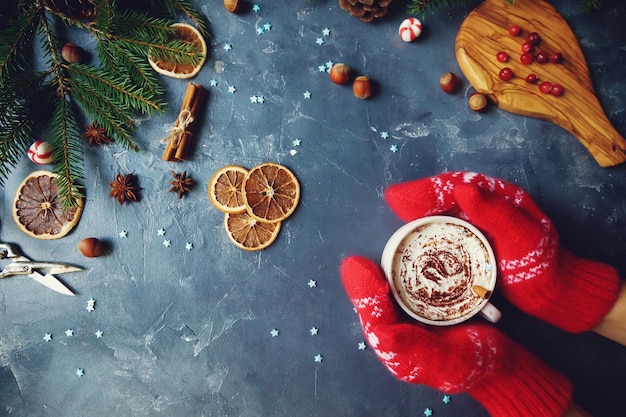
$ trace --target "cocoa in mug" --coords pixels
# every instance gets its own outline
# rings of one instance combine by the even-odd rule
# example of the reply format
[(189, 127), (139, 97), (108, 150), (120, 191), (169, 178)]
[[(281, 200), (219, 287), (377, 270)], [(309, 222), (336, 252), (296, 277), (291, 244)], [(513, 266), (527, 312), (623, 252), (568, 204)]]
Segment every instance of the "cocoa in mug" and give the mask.
[(458, 218), (445, 216), (431, 216), (408, 223), (397, 231), (390, 239), (383, 252), (382, 265), (398, 304), (412, 317), (424, 323), (436, 325), (452, 325), (468, 319), (479, 312), (490, 321), (495, 322), (500, 319), (501, 314), (488, 300), (495, 286), (496, 278), (495, 256), (487, 240), (474, 226)]

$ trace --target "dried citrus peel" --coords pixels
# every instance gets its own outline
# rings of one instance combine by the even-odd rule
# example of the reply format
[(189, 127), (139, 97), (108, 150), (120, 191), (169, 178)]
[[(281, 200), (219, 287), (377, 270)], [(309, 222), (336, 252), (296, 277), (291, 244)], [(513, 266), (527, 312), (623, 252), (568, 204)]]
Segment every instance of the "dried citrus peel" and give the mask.
[(79, 221), (82, 213), (83, 203), (82, 199), (78, 200), (76, 207), (69, 209), (63, 208), (60, 199), (56, 182), (57, 174), (48, 171), (40, 170), (30, 174), (18, 187), (14, 198), (12, 212), (14, 221), (21, 231), (34, 238), (46, 240), (58, 239), (68, 234)]

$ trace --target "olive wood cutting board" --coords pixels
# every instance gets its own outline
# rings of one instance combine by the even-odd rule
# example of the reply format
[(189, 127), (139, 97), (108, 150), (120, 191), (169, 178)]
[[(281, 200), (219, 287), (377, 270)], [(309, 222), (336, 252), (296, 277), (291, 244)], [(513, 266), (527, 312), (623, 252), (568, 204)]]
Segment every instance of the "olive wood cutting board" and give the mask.
[[(460, 67), (467, 79), (478, 92), (485, 94), (501, 109), (517, 114), (547, 120), (567, 130), (585, 146), (601, 167), (613, 166), (626, 161), (626, 141), (615, 129), (604, 112), (596, 96), (586, 62), (575, 35), (563, 17), (549, 4), (542, 0), (514, 0), (513, 5), (504, 0), (486, 0), (470, 13), (460, 26), (456, 39), (456, 56)], [(538, 32), (542, 42), (534, 49), (548, 53), (561, 52), (564, 61), (557, 64), (552, 63), (523, 65), (520, 61), (521, 46), (530, 32)], [(537, 86), (544, 81), (560, 85), (565, 89), (560, 97), (542, 93)], [(504, 67), (509, 67), (515, 75), (509, 81), (499, 79), (499, 72)], [(503, 63), (496, 60), (496, 55), (500, 50), (509, 53), (509, 60)], [(518, 36), (509, 35), (509, 27), (516, 24), (522, 29)], [(526, 76), (531, 73), (538, 75), (538, 81), (535, 85), (525, 81)]]

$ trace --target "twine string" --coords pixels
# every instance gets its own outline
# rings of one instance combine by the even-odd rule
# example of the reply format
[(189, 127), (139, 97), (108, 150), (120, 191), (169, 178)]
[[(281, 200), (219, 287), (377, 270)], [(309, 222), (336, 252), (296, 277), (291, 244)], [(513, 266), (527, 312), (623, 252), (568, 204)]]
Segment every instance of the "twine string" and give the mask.
[(172, 147), (177, 148), (184, 134), (189, 133), (188, 127), (193, 123), (194, 119), (192, 112), (188, 109), (183, 109), (179, 114), (177, 119), (175, 122), (167, 131), (172, 132), (166, 137), (161, 140), (161, 143), (168, 143), (172, 140)]

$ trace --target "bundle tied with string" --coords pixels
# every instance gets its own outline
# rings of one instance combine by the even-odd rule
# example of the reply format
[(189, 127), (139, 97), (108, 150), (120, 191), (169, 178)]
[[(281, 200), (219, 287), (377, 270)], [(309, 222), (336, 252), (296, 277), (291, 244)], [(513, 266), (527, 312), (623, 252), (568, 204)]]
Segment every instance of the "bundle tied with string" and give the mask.
[(191, 143), (195, 122), (197, 121), (198, 113), (206, 95), (206, 90), (199, 84), (188, 83), (183, 99), (179, 114), (171, 129), (169, 135), (161, 140), (166, 146), (162, 158), (165, 161), (181, 161), (186, 159)]

